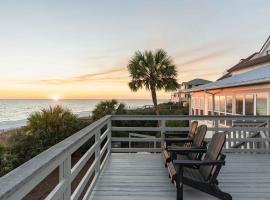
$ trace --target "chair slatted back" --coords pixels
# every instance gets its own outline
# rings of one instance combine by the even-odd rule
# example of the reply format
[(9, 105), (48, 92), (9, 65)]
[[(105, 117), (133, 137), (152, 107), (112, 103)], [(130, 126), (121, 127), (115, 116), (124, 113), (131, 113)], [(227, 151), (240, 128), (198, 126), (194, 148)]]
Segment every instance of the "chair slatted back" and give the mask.
[(196, 132), (198, 125), (198, 121), (193, 121), (191, 124), (188, 135), (189, 138), (193, 138)]
[[(188, 135), (188, 139), (189, 138), (193, 139), (194, 138), (196, 133), (197, 133), (198, 121), (193, 121), (191, 124)], [(189, 147), (193, 144), (189, 142), (190, 143), (186, 143), (185, 142), (184, 147)]]
[[(203, 160), (217, 160), (220, 158), (221, 152), (226, 140), (226, 136), (225, 133), (215, 133), (212, 138), (211, 142), (209, 144), (207, 152)], [(206, 165), (208, 166), (201, 166), (199, 170), (203, 177), (204, 177), (205, 181), (208, 181), (211, 177), (213, 173), (214, 169), (214, 166), (210, 166)]]
[[(207, 131), (207, 126), (205, 125), (200, 125), (198, 128), (193, 140), (193, 142), (191, 146), (196, 147), (202, 147), (204, 143), (204, 139)], [(187, 156), (191, 159), (197, 159), (198, 157), (198, 153), (192, 153)]]

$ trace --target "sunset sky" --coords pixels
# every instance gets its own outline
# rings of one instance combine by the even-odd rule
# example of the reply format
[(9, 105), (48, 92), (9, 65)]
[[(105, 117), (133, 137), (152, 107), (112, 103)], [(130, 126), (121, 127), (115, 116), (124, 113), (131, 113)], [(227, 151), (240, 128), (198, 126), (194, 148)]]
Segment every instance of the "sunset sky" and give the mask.
[[(143, 90), (136, 93), (130, 91), (127, 85), (129, 77), (126, 67), (129, 58), (138, 50), (164, 48), (174, 60), (179, 74), (178, 78), (179, 82), (186, 81), (196, 78), (215, 80), (227, 69), (252, 53), (258, 51), (270, 34), (270, 23), (269, 16), (270, 0), (232, 0), (216, 1), (154, 0), (76, 1), (62, 0), (30, 1), (0, 0), (0, 98), (51, 98), (57, 94), (62, 98), (150, 98), (149, 92)], [(159, 92), (159, 98), (169, 98), (171, 93)]]

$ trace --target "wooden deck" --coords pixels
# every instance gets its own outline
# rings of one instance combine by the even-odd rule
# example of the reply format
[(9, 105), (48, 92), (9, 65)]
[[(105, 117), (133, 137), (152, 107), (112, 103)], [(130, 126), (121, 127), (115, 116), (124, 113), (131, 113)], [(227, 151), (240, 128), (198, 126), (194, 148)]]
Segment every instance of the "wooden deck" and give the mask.
[[(90, 198), (90, 200), (144, 200), (176, 200), (176, 192), (174, 187), (170, 184), (166, 168), (164, 168), (163, 160), (160, 154), (112, 154), (100, 176), (98, 181)], [(221, 189), (231, 194), (234, 200), (265, 200), (270, 199), (270, 154), (227, 154), (226, 164), (219, 176), (220, 186)], [(186, 186), (184, 186), (185, 190), (184, 195), (184, 199), (191, 200), (214, 200), (215, 198), (199, 191)]]

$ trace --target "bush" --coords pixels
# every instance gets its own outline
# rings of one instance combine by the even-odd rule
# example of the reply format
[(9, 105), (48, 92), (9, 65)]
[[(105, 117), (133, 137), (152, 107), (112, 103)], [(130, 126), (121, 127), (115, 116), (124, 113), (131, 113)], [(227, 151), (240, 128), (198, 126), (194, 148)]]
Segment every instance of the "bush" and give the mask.
[(0, 144), (0, 177), (12, 170), (14, 168), (13, 163), (13, 162), (15, 158), (16, 157), (12, 156), (9, 152), (7, 152), (5, 145), (4, 146), (1, 142)]
[(63, 140), (69, 136), (87, 126), (91, 122), (87, 119), (79, 119), (67, 109), (65, 109), (59, 106), (51, 107), (34, 113), (29, 116), (27, 126), (16, 130), (9, 131), (7, 136), (0, 145), (0, 176), (1, 176), (7, 173), (50, 147)]
[(126, 113), (125, 109), (125, 105), (121, 103), (118, 103), (118, 101), (113, 99), (114, 100), (110, 100), (102, 101), (98, 104), (96, 106), (92, 113), (92, 120), (95, 121), (107, 115), (116, 114), (124, 114)]
[(42, 109), (41, 111), (35, 112), (28, 117), (28, 123), (26, 129), (33, 138), (38, 144), (44, 150), (50, 147), (66, 138), (84, 127), (86, 125), (81, 121), (72, 113), (67, 109), (65, 109), (59, 106), (51, 107), (47, 109)]

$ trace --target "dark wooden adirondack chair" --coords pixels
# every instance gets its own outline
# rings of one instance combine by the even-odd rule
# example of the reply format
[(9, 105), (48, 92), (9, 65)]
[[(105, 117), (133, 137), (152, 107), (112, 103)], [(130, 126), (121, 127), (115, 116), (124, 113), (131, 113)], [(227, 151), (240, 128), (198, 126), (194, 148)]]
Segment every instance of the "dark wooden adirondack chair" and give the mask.
[[(170, 173), (172, 182), (177, 188), (177, 200), (183, 200), (183, 184), (185, 184), (223, 200), (231, 200), (232, 198), (230, 194), (221, 191), (218, 186), (218, 182), (217, 178), (222, 166), (225, 165), (225, 155), (221, 153), (223, 147), (225, 143), (226, 138), (225, 133), (215, 133), (208, 147), (206, 154), (202, 160), (175, 160), (167, 165), (170, 170)], [(197, 149), (191, 149), (189, 150), (184, 150), (182, 151), (188, 153), (201, 151)], [(194, 166), (194, 165), (198, 166), (198, 169), (191, 168), (188, 166)], [(202, 152), (206, 150), (202, 150)]]
[[(163, 157), (165, 161), (165, 168), (167, 165), (167, 163), (174, 159), (191, 159), (193, 160), (200, 159), (202, 154), (200, 153), (191, 153), (185, 154), (187, 153), (182, 153), (181, 154), (181, 150), (186, 149), (191, 149), (189, 148), (197, 149), (201, 149), (205, 148), (206, 144), (204, 141), (205, 136), (207, 131), (207, 127), (206, 125), (203, 125), (199, 126), (193, 139), (192, 142), (189, 143), (192, 145), (186, 145), (183, 147), (170, 147), (175, 149), (173, 150), (175, 151), (171, 151), (172, 153), (165, 149), (162, 153), (163, 153)], [(180, 151), (178, 151), (179, 149)]]
[(194, 136), (196, 132), (198, 125), (198, 121), (193, 121), (191, 124), (188, 135), (185, 138), (181, 137), (174, 137), (178, 135), (178, 134), (165, 133), (165, 137), (163, 145), (163, 149), (167, 149), (167, 147), (174, 143), (179, 143), (183, 145), (183, 144), (187, 144), (193, 141)]

